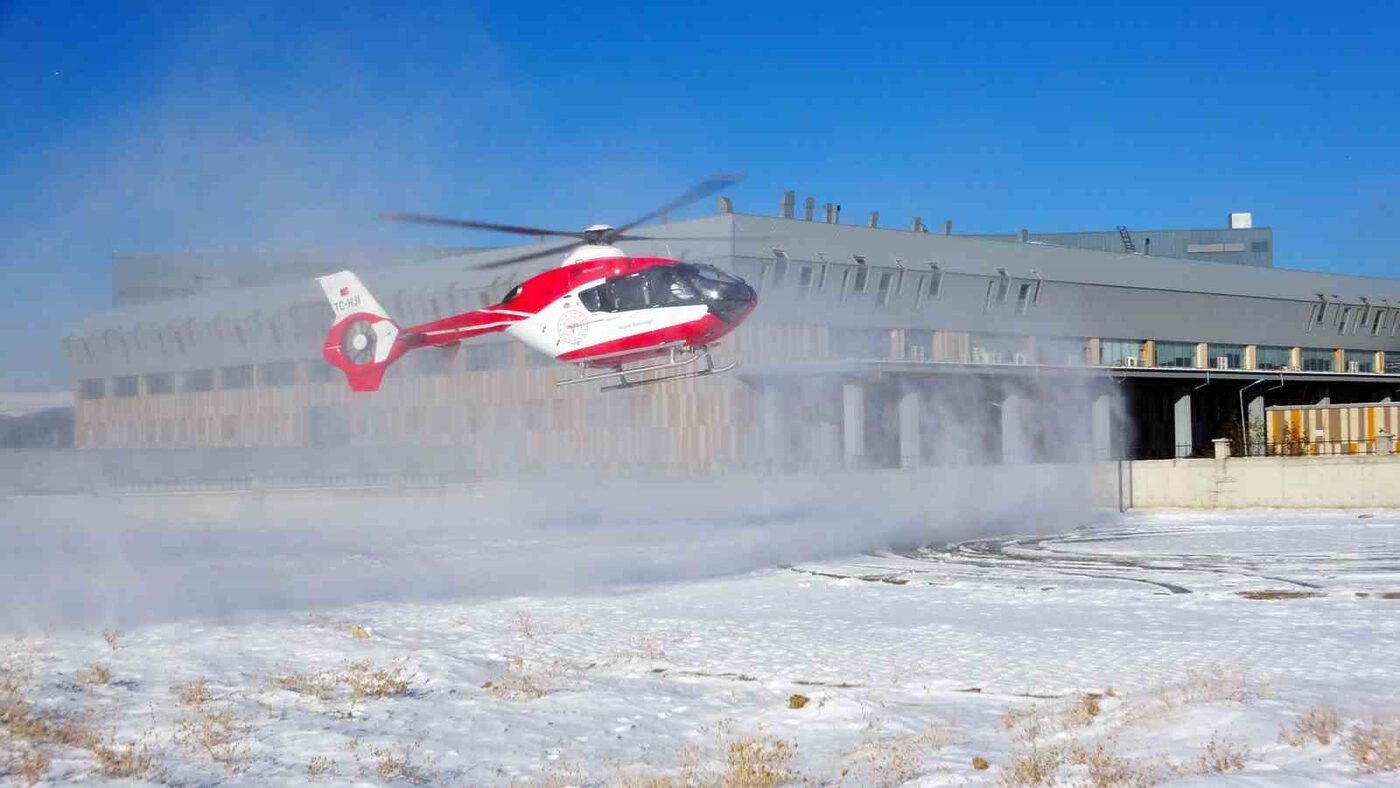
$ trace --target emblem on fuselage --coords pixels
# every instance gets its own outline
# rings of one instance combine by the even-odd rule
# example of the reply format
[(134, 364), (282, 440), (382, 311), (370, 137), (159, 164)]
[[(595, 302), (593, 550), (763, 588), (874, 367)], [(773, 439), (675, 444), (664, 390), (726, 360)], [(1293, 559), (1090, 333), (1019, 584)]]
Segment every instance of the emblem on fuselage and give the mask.
[(583, 312), (576, 309), (567, 309), (560, 315), (557, 332), (559, 344), (580, 345), (587, 336), (588, 328), (588, 316)]

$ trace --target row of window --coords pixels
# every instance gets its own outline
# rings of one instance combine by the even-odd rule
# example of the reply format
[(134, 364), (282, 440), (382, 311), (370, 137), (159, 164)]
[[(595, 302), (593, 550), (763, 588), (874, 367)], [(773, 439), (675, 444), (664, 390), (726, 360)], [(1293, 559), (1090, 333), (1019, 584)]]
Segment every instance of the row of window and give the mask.
[[(194, 370), (178, 373), (169, 372), (79, 380), (77, 391), (78, 399), (130, 398), (143, 393), (149, 395), (207, 392), (216, 390), (241, 390), (256, 387), (282, 387), (305, 383), (320, 383), (337, 379), (336, 370), (322, 360), (302, 362), (281, 362)], [(480, 344), (460, 353), (466, 360), (460, 364), (467, 371), (484, 371), (514, 367), (515, 344), (498, 342)], [(456, 365), (451, 352), (428, 352), (413, 353), (398, 365), (405, 375), (421, 376), (450, 373)], [(527, 362), (534, 364), (550, 363), (551, 358), (537, 353), (525, 353)]]
[[(840, 300), (870, 292), (873, 269), (874, 294), (877, 305), (885, 306), (912, 287), (914, 295), (914, 308), (921, 308), (924, 303), (938, 299), (942, 295), (945, 271), (937, 262), (929, 261), (919, 265), (907, 265), (903, 259), (894, 258), (894, 268), (872, 269), (865, 255), (852, 254), (852, 264), (829, 261), (819, 252), (820, 262), (804, 263), (793, 261), (784, 249), (773, 248), (773, 262), (762, 262), (750, 276), (757, 290), (787, 287), (791, 270), (796, 269), (796, 279), (793, 283), (796, 298), (802, 299), (833, 286)], [(1015, 293), (1015, 311), (1022, 315), (1039, 302), (1043, 281), (1037, 272), (1026, 278), (1015, 278), (1005, 269), (998, 268), (997, 277), (988, 283), (984, 310), (989, 311), (999, 304), (1008, 304)]]
[(1306, 330), (1311, 333), (1315, 330), (1324, 331), (1329, 327), (1335, 330), (1338, 335), (1358, 335), (1364, 328), (1372, 337), (1387, 334), (1394, 338), (1400, 331), (1400, 308), (1388, 304), (1380, 306), (1371, 304), (1366, 298), (1361, 305), (1348, 305), (1318, 293), (1318, 301), (1311, 305)]
[[(1246, 369), (1246, 346), (1226, 343), (1208, 343), (1203, 354), (1199, 353), (1197, 342), (1155, 341), (1151, 359), (1147, 359), (1146, 344), (1140, 340), (1104, 339), (1100, 341), (1099, 364), (1105, 366), (1134, 366), (1151, 364), (1156, 367), (1185, 368)], [(1377, 372), (1375, 351), (1345, 350), (1339, 354), (1332, 348), (1297, 348), (1298, 356), (1295, 363), (1292, 347), (1259, 345), (1254, 347), (1253, 370), (1286, 370), (1295, 369), (1303, 371), (1368, 373)]]

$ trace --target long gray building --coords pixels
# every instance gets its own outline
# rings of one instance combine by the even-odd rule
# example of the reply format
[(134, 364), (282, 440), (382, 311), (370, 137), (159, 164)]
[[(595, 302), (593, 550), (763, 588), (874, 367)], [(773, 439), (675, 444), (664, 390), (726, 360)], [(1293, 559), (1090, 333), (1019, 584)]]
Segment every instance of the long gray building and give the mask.
[(717, 353), (741, 361), (735, 373), (610, 394), (553, 384), (573, 371), (500, 337), (467, 344), (458, 355), (418, 352), (393, 367), (377, 395), (351, 395), (318, 352), (331, 318), (311, 275), (353, 266), (400, 324), (413, 324), (492, 303), (548, 261), (483, 272), (472, 268), (522, 249), (417, 249), (299, 255), (285, 265), (268, 255), (247, 266), (230, 257), (122, 255), (115, 258), (116, 307), (77, 324), (64, 346), (79, 383), (74, 441), (83, 448), (279, 447), (287, 452), (435, 446), (451, 457), (449, 473), (487, 474), (506, 467), (589, 466), (722, 469), (737, 464), (792, 470), (839, 465), (912, 465), (953, 461), (1013, 461), (1091, 456), (1183, 456), (1204, 451), (1213, 437), (1233, 437), (1247, 451), (1262, 451), (1265, 405), (1388, 400), (1400, 379), (1400, 281), (1274, 268), (1271, 231), (1235, 214), (1219, 228), (964, 236), (914, 220), (907, 229), (841, 223), (831, 208), (821, 218), (796, 218), (789, 197), (774, 216), (737, 213), (724, 198), (713, 216), (647, 228), (662, 240), (622, 244), (626, 252), (712, 262), (745, 277), (761, 294), (758, 310)]

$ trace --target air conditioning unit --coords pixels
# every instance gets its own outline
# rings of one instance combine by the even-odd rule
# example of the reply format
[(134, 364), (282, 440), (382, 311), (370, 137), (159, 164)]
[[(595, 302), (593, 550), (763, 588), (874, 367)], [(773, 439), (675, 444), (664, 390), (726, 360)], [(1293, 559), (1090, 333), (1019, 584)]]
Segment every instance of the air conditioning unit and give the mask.
[(1019, 365), (1025, 365), (1029, 363), (1029, 359), (1025, 353), (1016, 353), (1013, 357), (1013, 363)]
[(1127, 367), (1137, 367), (1139, 364), (1139, 357), (1125, 357), (1123, 360), (1123, 365)]
[(1230, 369), (1230, 360), (1228, 356), (1217, 356), (1215, 359), (1215, 369)]
[(1361, 372), (1360, 366), (1360, 362), (1354, 361), (1347, 361), (1347, 373), (1357, 373)]

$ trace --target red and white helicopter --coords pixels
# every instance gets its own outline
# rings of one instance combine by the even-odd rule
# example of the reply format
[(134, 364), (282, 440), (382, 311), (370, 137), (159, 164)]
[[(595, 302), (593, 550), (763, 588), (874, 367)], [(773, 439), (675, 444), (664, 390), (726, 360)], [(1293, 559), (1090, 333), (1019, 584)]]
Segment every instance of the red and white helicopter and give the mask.
[[(709, 265), (655, 257), (631, 257), (612, 244), (625, 240), (668, 240), (629, 233), (638, 225), (726, 188), (738, 178), (721, 175), (704, 181), (669, 203), (623, 226), (592, 225), (580, 233), (410, 214), (390, 214), (384, 217), (398, 221), (538, 236), (569, 237), (569, 243), (489, 262), (478, 268), (497, 268), (559, 253), (567, 253), (561, 265), (533, 276), (513, 288), (496, 305), (405, 328), (396, 324), (351, 270), (317, 278), (334, 311), (334, 321), (323, 343), (325, 361), (343, 371), (353, 391), (377, 391), (388, 366), (409, 351), (427, 347), (456, 347), (464, 340), (504, 331), (535, 350), (579, 367), (579, 375), (559, 385), (601, 380), (616, 380), (606, 390), (714, 374), (732, 369), (737, 362), (715, 367), (709, 348), (737, 327), (756, 307), (756, 292), (740, 278)], [(634, 376), (650, 370), (665, 374), (639, 379)], [(703, 368), (685, 369), (703, 360)]]

